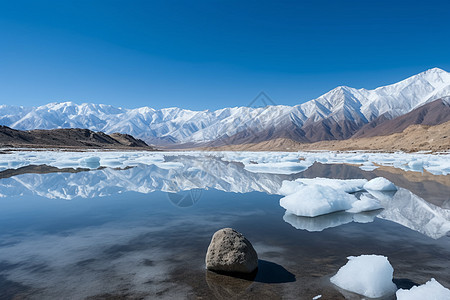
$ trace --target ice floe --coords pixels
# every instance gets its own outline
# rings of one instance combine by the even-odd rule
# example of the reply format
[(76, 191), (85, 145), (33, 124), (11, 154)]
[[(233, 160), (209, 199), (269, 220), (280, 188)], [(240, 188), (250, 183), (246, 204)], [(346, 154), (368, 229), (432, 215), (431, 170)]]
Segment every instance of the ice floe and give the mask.
[[(450, 230), (450, 210), (442, 208), (428, 202), (406, 189), (398, 188), (389, 181), (383, 178), (376, 178), (368, 182), (364, 180), (346, 180), (319, 178), (308, 179), (301, 179), (290, 181), (283, 181), (278, 194), (285, 196), (280, 201), (280, 205), (287, 210), (283, 220), (296, 228), (311, 231), (320, 231), (324, 229), (352, 222), (370, 222), (374, 219), (364, 219), (358, 220), (362, 212), (376, 211), (377, 218), (389, 220), (415, 230), (435, 239), (445, 236)], [(377, 189), (364, 191), (367, 186)], [(345, 211), (345, 214), (336, 214), (337, 211)], [(359, 196), (359, 200), (356, 196), (355, 191)]]
[(363, 193), (360, 197), (359, 201), (354, 201), (351, 208), (347, 210), (347, 212), (352, 213), (357, 213), (371, 211), (381, 209), (383, 208), (380, 201), (368, 193)]
[(258, 163), (246, 164), (245, 167), (248, 171), (258, 173), (281, 174), (293, 174), (301, 172), (305, 170), (309, 167), (301, 164), (297, 162), (277, 162), (275, 163)]
[[(212, 155), (221, 156), (224, 160), (241, 162), (246, 166), (252, 164), (264, 164), (284, 162), (292, 162), (296, 163), (300, 166), (309, 167), (315, 162), (331, 164), (338, 164), (342, 163), (359, 165), (362, 170), (371, 171), (381, 166), (388, 166), (398, 168), (407, 171), (414, 171), (418, 172), (427, 171), (435, 175), (445, 175), (450, 174), (450, 153), (440, 153), (436, 154), (426, 153), (410, 153), (398, 152), (392, 153), (370, 152), (357, 151), (349, 152), (321, 151), (315, 152), (301, 152), (216, 152)], [(287, 169), (292, 167), (291, 165), (286, 169), (284, 165), (272, 165), (271, 171), (274, 172), (289, 172)], [(264, 173), (264, 168), (253, 170)], [(297, 171), (293, 168), (292, 172)]]
[(426, 283), (422, 285), (413, 287), (409, 290), (399, 289), (396, 293), (397, 300), (421, 300), (425, 299), (430, 300), (450, 300), (450, 290), (443, 286), (433, 278)]
[(84, 157), (79, 160), (79, 162), (80, 166), (81, 166), (93, 169), (100, 167), (100, 157), (96, 156), (91, 156), (87, 157)]
[(363, 186), (367, 183), (367, 179), (339, 179), (323, 178), (317, 177), (315, 178), (300, 178), (295, 180), (295, 182), (308, 185), (317, 185), (326, 186), (349, 193), (357, 192), (363, 190)]
[(308, 185), (303, 184), (298, 186), (296, 192), (280, 199), (280, 205), (288, 211), (298, 216), (315, 217), (321, 215), (328, 214), (333, 212), (346, 210), (352, 207), (353, 202), (357, 201), (356, 197), (345, 192), (344, 191), (335, 189), (328, 186), (324, 186), (316, 184)]
[[(346, 211), (352, 213), (357, 213), (379, 209), (383, 208), (380, 201), (372, 195), (368, 193), (363, 193), (359, 200), (353, 193), (361, 191), (368, 187), (372, 187), (383, 190), (385, 188), (389, 190), (396, 189), (395, 185), (383, 178), (376, 178), (368, 182), (364, 179), (356, 179), (346, 180), (323, 178), (316, 178), (312, 179), (297, 179), (294, 181), (284, 181), (278, 193), (285, 196), (280, 201), (280, 205), (289, 212), (298, 216), (314, 217), (331, 213), (338, 211)], [(373, 185), (369, 185), (372, 181)]]
[(16, 151), (9, 153), (0, 155), (0, 171), (7, 169), (15, 169), (30, 165), (40, 165), (44, 164), (50, 166), (61, 168), (86, 168), (95, 169), (99, 167), (123, 167), (136, 166), (140, 164), (156, 164), (164, 162), (164, 155), (159, 152), (130, 152), (97, 151), (79, 152), (57, 151)]
[(134, 166), (140, 164), (152, 164), (164, 162), (164, 157), (171, 155), (175, 156), (188, 154), (194, 157), (205, 156), (212, 156), (219, 157), (225, 161), (243, 163), (246, 169), (252, 172), (259, 173), (293, 174), (303, 171), (311, 166), (316, 162), (330, 164), (338, 164), (342, 163), (359, 165), (361, 169), (368, 171), (373, 170), (379, 166), (389, 166), (408, 171), (422, 172), (424, 170), (436, 175), (445, 175), (450, 174), (450, 153), (431, 154), (427, 153), (405, 153), (401, 152), (391, 153), (349, 152), (335, 152), (331, 151), (309, 152), (204, 152), (197, 151), (183, 152), (115, 151), (96, 151), (78, 152), (56, 151), (15, 151), (0, 155), (0, 171), (9, 168), (17, 168), (32, 164), (44, 164), (57, 167), (83, 167), (81, 163), (90, 157), (100, 157), (100, 167)]
[(332, 276), (330, 281), (337, 286), (343, 289), (372, 298), (376, 298), (392, 294), (397, 290), (396, 286), (393, 282), (393, 269), (386, 256), (374, 255), (362, 255), (357, 257), (349, 256), (347, 264), (340, 268), (336, 275)]
[(364, 184), (363, 188), (367, 190), (378, 191), (396, 191), (397, 187), (392, 183), (388, 180), (382, 177), (377, 177)]

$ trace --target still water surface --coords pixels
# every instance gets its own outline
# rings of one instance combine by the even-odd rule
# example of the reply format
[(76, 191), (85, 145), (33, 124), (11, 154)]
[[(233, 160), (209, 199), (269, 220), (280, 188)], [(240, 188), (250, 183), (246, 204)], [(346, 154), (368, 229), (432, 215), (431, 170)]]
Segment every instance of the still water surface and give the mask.
[[(0, 179), (0, 235), (0, 299), (144, 299), (159, 298), (224, 299), (260, 298), (310, 299), (320, 294), (323, 299), (362, 299), (362, 297), (339, 289), (328, 281), (347, 261), (346, 257), (364, 254), (386, 255), (394, 268), (395, 283), (401, 288), (423, 283), (433, 277), (446, 287), (450, 287), (450, 237), (442, 231), (442, 226), (449, 222), (448, 201), (449, 190), (448, 177), (435, 177), (428, 175), (421, 180), (414, 179), (410, 174), (388, 170), (363, 171), (353, 166), (316, 164), (304, 172), (292, 175), (258, 174), (248, 172), (240, 165), (213, 159), (195, 161), (191, 158), (176, 158), (186, 165), (185, 169), (170, 170), (147, 166), (140, 166), (126, 170), (107, 169), (80, 173), (26, 174)], [(355, 215), (337, 213), (315, 218), (303, 218), (286, 215), (279, 203), (281, 196), (271, 194), (283, 181), (302, 177), (355, 178), (371, 178), (382, 175), (401, 187), (383, 210)], [(254, 280), (227, 277), (206, 271), (204, 259), (212, 234), (222, 227), (232, 227), (241, 232), (252, 242), (259, 255), (259, 270)]]

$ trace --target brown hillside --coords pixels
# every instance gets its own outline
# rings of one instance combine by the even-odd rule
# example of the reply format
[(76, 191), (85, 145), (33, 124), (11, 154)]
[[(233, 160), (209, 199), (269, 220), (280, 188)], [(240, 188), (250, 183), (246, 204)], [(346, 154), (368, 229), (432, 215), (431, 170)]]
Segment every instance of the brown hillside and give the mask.
[(442, 99), (438, 99), (413, 110), (406, 114), (391, 120), (387, 120), (383, 115), (371, 122), (365, 125), (351, 137), (355, 138), (372, 137), (376, 136), (387, 135), (401, 132), (410, 126), (415, 124), (430, 125), (438, 125), (450, 121), (450, 103)]
[(398, 151), (413, 152), (417, 151), (428, 150), (436, 152), (450, 150), (450, 121), (436, 126), (416, 125), (411, 125), (401, 133), (397, 133), (385, 136), (379, 136), (367, 138), (353, 138), (345, 140), (333, 141), (324, 141), (313, 143), (299, 143), (289, 139), (276, 139), (259, 143), (247, 144), (213, 148), (204, 148), (204, 150), (215, 150), (222, 151), (226, 150), (243, 151), (294, 151), (305, 150), (309, 151), (320, 150), (334, 150), (339, 151), (362, 150), (389, 151)]
[(52, 147), (61, 148), (81, 148), (85, 149), (92, 148), (115, 149), (138, 148), (153, 150), (155, 149), (148, 145), (143, 141), (135, 138), (129, 135), (116, 133), (109, 135), (102, 132), (96, 132), (86, 129), (63, 129), (22, 131), (9, 128), (5, 126), (0, 126), (0, 147), (41, 147), (48, 148)]

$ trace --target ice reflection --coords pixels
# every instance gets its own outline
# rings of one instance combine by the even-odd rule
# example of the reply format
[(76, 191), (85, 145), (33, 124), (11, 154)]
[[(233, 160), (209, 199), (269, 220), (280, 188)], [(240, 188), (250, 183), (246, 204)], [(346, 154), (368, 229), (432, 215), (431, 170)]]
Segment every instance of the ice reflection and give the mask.
[(368, 212), (355, 214), (346, 212), (339, 212), (323, 215), (316, 217), (305, 217), (297, 216), (287, 211), (283, 217), (283, 220), (291, 225), (297, 229), (306, 230), (312, 232), (318, 232), (322, 231), (326, 229), (335, 227), (353, 222), (360, 223), (366, 223), (373, 222), (375, 218), (382, 210)]
[(397, 223), (435, 239), (445, 236), (450, 230), (450, 210), (442, 208), (427, 202), (423, 199), (406, 189), (401, 188), (396, 192), (384, 192), (370, 191), (371, 194), (381, 202), (384, 209), (370, 212), (355, 214), (344, 212), (339, 212), (316, 217), (312, 218), (308, 217), (299, 217), (286, 212), (283, 219), (297, 229), (301, 229), (313, 232), (335, 227), (352, 222), (363, 223), (372, 222), (375, 217), (391, 221)]
[[(247, 171), (242, 163), (228, 162), (216, 157), (171, 156), (167, 161), (152, 165), (140, 164), (135, 167), (123, 170), (117, 170), (109, 168), (86, 172), (72, 173), (26, 174), (0, 179), (0, 197), (6, 197), (22, 195), (36, 195), (51, 199), (67, 199), (103, 197), (131, 191), (146, 194), (158, 191), (167, 192), (169, 201), (177, 207), (191, 207), (200, 201), (202, 190), (213, 189), (227, 192), (240, 193), (261, 192), (269, 194), (277, 194), (284, 180), (292, 181), (300, 177), (324, 177), (327, 173), (329, 177), (342, 178), (359, 178), (374, 175), (349, 166), (323, 165), (314, 165), (303, 173), (292, 175), (257, 173)], [(371, 192), (373, 196), (381, 202), (384, 209), (377, 217), (392, 221), (436, 239), (445, 235), (450, 229), (450, 210), (432, 204), (407, 189), (401, 188), (395, 194)], [(368, 222), (373, 220), (372, 214), (344, 214), (340, 213), (314, 218), (301, 218), (285, 215), (283, 219), (296, 228), (317, 231), (351, 222)], [(430, 184), (439, 197), (446, 189), (436, 189), (437, 183)], [(178, 166), (174, 168), (163, 167), (164, 163)], [(424, 181), (421, 186), (424, 191), (429, 181)], [(449, 199), (442, 199), (445, 204)]]

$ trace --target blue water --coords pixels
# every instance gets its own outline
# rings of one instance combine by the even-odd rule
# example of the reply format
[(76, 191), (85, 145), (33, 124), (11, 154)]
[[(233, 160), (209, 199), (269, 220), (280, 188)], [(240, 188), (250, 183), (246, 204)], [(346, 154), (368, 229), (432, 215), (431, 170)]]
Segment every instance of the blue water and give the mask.
[[(85, 182), (89, 187), (92, 182), (78, 180), (87, 176), (86, 172), (74, 174), (28, 174), (0, 180), (0, 184), (13, 184), (13, 180), (19, 180), (22, 184), (40, 182), (27, 191), (16, 186), (17, 194), (0, 198), (0, 299), (92, 299), (213, 298), (276, 298), (309, 299), (320, 294), (326, 299), (362, 299), (360, 296), (341, 290), (329, 283), (329, 277), (336, 273), (350, 255), (375, 254), (387, 256), (394, 268), (394, 277), (398, 287), (409, 287), (414, 284), (421, 284), (433, 277), (445, 286), (450, 287), (450, 236), (443, 236), (435, 239), (398, 223), (376, 217), (380, 212), (363, 215), (367, 223), (350, 221), (344, 213), (337, 213), (314, 221), (313, 228), (317, 229), (324, 224), (336, 224), (319, 232), (297, 229), (283, 219), (285, 211), (279, 204), (280, 196), (259, 192), (235, 193), (206, 188), (170, 193), (159, 190), (151, 192), (126, 191), (106, 193), (107, 180), (98, 183), (103, 187), (85, 197), (75, 195), (69, 200), (50, 198), (38, 191), (51, 191), (49, 187), (42, 187), (43, 182), (65, 182), (68, 186)], [(243, 233), (253, 244), (259, 255), (260, 268), (254, 280), (234, 278), (205, 271), (204, 259), (213, 232), (224, 227), (231, 227)], [(310, 220), (297, 219), (300, 224)]]

